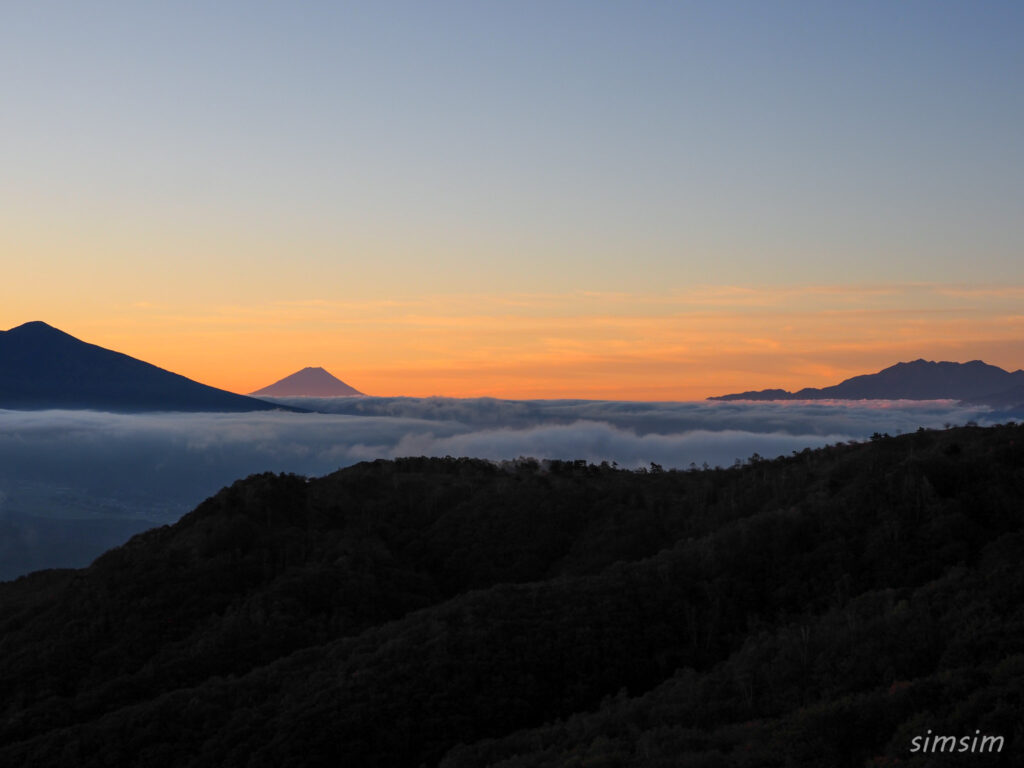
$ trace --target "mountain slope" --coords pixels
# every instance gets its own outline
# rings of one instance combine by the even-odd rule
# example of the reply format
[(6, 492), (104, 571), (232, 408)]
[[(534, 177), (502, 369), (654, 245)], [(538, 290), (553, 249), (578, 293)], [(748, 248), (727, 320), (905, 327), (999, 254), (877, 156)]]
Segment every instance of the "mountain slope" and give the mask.
[(715, 400), (892, 399), (930, 400), (938, 399), (976, 400), (1024, 385), (1024, 371), (1020, 370), (1011, 373), (978, 360), (965, 363), (927, 361), (920, 359), (910, 362), (900, 362), (877, 373), (857, 376), (845, 380), (839, 384), (823, 388), (805, 388), (795, 392), (772, 389), (717, 396), (707, 399)]
[[(44, 572), (0, 586), (0, 764), (107, 766), (361, 765), (369, 768), (576, 765), (857, 766), (908, 761), (909, 740), (917, 733), (997, 733), (1016, 746), (1024, 736), (1024, 517), (1024, 426), (922, 432), (827, 448), (720, 471), (636, 473), (567, 463), (496, 465), (474, 460), (408, 459), (359, 465), (316, 480), (292, 476), (256, 475), (221, 492), (176, 524), (141, 535), (80, 571)], [(972, 755), (981, 765), (1013, 765), (1009, 748), (999, 762)]]
[(996, 392), (996, 393), (969, 399), (969, 402), (978, 404), (987, 405), (999, 409), (1004, 409), (1019, 410), (1024, 409), (1024, 385), (1019, 385), (1007, 390)]
[(319, 397), (358, 396), (363, 394), (332, 375), (321, 367), (307, 367), (253, 393), (249, 393), (253, 396), (282, 397), (300, 397), (304, 396)]
[(207, 386), (123, 354), (81, 341), (38, 320), (0, 333), (0, 408), (17, 409), (37, 409), (60, 408), (123, 411), (253, 411), (275, 409), (281, 406)]

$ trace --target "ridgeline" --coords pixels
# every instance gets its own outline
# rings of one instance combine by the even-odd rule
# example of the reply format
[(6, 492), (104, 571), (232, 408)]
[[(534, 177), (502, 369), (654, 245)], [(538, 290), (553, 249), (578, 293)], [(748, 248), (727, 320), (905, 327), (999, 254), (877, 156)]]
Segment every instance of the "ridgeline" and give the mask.
[(999, 734), (1006, 740), (1001, 753), (971, 756), (971, 765), (1018, 765), (1024, 722), (1024, 426), (1006, 425), (885, 436), (712, 471), (634, 471), (565, 462), (521, 461), (500, 466), (479, 460), (414, 458), (360, 464), (319, 479), (270, 474), (249, 477), (221, 491), (174, 525), (143, 533), (80, 571), (42, 571), (0, 586), (0, 766), (359, 766), (363, 768), (581, 766), (786, 766), (943, 765), (942, 756), (910, 752), (913, 737), (926, 734)]

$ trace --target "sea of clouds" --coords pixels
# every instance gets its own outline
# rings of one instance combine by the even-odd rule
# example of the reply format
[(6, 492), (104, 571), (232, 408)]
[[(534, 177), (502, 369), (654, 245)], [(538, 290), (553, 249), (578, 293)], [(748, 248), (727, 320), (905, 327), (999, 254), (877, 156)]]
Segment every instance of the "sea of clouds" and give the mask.
[[(130, 531), (173, 521), (224, 486), (250, 474), (267, 471), (322, 475), (359, 461), (404, 456), (468, 456), (500, 460), (523, 456), (614, 462), (628, 468), (656, 463), (670, 469), (695, 465), (727, 466), (757, 453), (768, 458), (830, 443), (865, 439), (875, 432), (897, 433), (973, 421), (983, 425), (1003, 419), (986, 408), (961, 406), (951, 401), (797, 402), (682, 402), (676, 403), (428, 398), (291, 398), (278, 401), (316, 411), (309, 413), (277, 411), (230, 414), (115, 414), (92, 411), (0, 411), (0, 524), (0, 558), (11, 560), (12, 547), (36, 546), (44, 555), (49, 543), (36, 522), (42, 519), (123, 520)], [(88, 551), (68, 566), (84, 564), (124, 532), (106, 526), (102, 549)], [(0, 579), (11, 575), (0, 560)]]

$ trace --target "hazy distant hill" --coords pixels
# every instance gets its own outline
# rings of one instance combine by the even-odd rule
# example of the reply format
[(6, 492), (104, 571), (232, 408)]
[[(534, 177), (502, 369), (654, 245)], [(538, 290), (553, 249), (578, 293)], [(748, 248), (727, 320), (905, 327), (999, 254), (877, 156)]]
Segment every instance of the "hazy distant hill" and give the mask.
[(0, 333), (0, 408), (15, 409), (93, 409), (124, 412), (145, 411), (182, 411), (237, 412), (275, 409), (281, 406), (207, 386), (123, 354), (81, 341), (38, 320)]
[(1024, 385), (1020, 385), (1007, 390), (984, 396), (968, 399), (969, 403), (987, 405), (997, 409), (1004, 409), (1019, 410), (1024, 409)]
[(987, 398), (1024, 385), (1024, 371), (1020, 370), (1011, 373), (978, 360), (965, 363), (927, 361), (920, 359), (910, 362), (901, 362), (876, 373), (853, 377), (833, 386), (822, 388), (805, 388), (792, 393), (781, 389), (769, 389), (712, 397), (708, 400), (793, 400), (816, 399), (906, 399), (917, 400), (948, 399), (982, 401)]
[[(174, 768), (273, 766), (389, 768), (561, 768), (565, 766), (862, 768), (867, 765), (1018, 765), (1024, 730), (1024, 548), (1024, 427), (1008, 425), (888, 436), (720, 470), (633, 472), (566, 462), (494, 464), (479, 460), (414, 458), (357, 465), (320, 479), (268, 474), (250, 477), (217, 494), (174, 525), (144, 533), (80, 571), (43, 571), (0, 586), (0, 765)], [(911, 738), (935, 734), (996, 734), (1007, 742), (1001, 753), (942, 763), (911, 756)]]
[(160, 524), (154, 520), (124, 517), (68, 518), (52, 518), (21, 514), (3, 509), (0, 513), (0, 581), (13, 579), (29, 572), (52, 567), (56, 564), (66, 567), (85, 567), (104, 551), (121, 544), (136, 534)]
[(254, 396), (281, 397), (295, 397), (299, 396), (320, 397), (359, 396), (363, 394), (332, 375), (321, 367), (307, 367), (253, 393), (249, 393)]

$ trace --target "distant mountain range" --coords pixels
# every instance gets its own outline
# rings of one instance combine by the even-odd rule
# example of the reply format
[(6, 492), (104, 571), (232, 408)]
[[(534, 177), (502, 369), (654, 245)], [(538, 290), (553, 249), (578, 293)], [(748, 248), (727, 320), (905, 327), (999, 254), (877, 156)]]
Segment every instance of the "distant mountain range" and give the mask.
[(363, 394), (331, 374), (322, 367), (307, 367), (251, 394), (252, 396), (283, 397), (309, 396), (314, 397), (341, 397), (362, 396)]
[(278, 409), (297, 410), (208, 386), (123, 354), (84, 342), (43, 322), (35, 321), (0, 333), (0, 409), (93, 409), (123, 412), (154, 411), (220, 412), (242, 412)]
[(1018, 407), (1024, 404), (1024, 371), (1018, 370), (1011, 373), (1001, 368), (976, 360), (965, 363), (928, 361), (920, 359), (910, 362), (901, 362), (873, 374), (861, 375), (847, 379), (836, 385), (822, 388), (806, 388), (793, 392), (780, 389), (769, 389), (710, 397), (709, 400), (800, 400), (833, 399), (857, 400), (870, 399), (904, 399), (917, 400), (952, 399), (1001, 407)]

